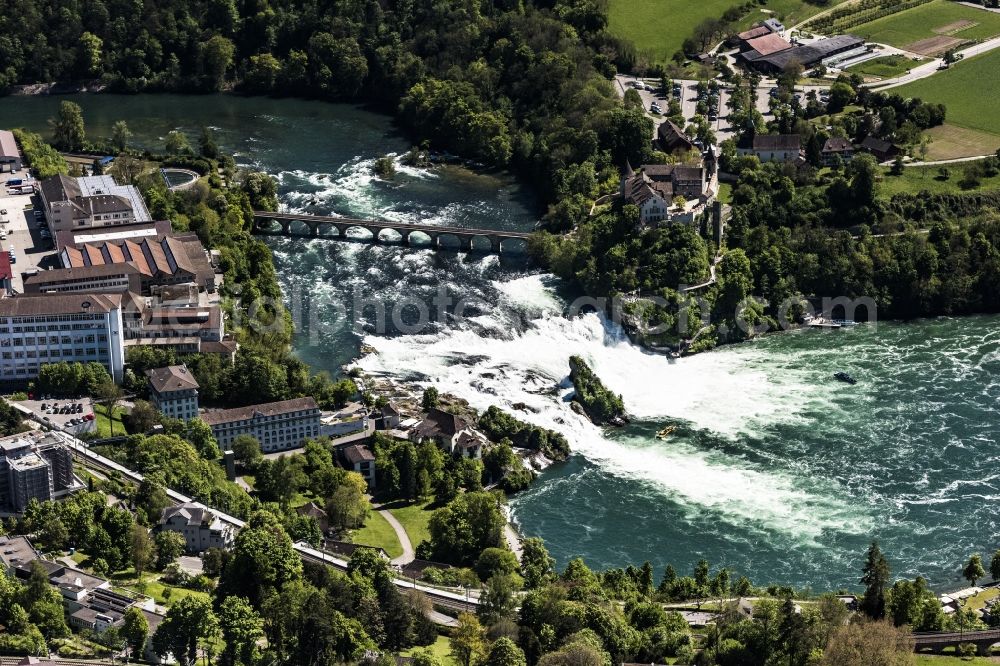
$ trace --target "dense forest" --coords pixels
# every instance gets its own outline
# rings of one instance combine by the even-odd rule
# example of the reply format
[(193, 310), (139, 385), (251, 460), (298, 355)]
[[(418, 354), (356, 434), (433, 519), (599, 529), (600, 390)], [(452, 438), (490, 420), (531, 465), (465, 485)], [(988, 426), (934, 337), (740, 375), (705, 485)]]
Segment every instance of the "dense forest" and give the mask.
[(491, 165), (512, 167), (536, 181), (549, 201), (573, 193), (590, 194), (598, 178), (613, 176), (620, 154), (612, 149), (623, 128), (636, 127), (643, 114), (624, 111), (606, 80), (619, 67), (627, 69), (632, 48), (606, 32), (606, 16), (600, 3), (588, 0), (472, 2), (348, 0), (325, 4), (302, 0), (280, 3), (229, 0), (146, 2), (41, 0), (26, 5), (5, 1), (0, 17), (0, 88), (40, 82), (98, 80), (115, 90), (213, 91), (234, 88), (253, 93), (309, 96), (332, 100), (365, 100), (397, 113), (422, 140)]

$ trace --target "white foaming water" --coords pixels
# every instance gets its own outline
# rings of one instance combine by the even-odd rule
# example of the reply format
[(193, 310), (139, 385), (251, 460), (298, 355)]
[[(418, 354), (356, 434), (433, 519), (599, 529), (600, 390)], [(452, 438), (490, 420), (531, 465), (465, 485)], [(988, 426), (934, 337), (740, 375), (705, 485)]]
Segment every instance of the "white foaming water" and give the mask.
[[(593, 313), (570, 320), (558, 314), (560, 303), (541, 275), (495, 284), (500, 294), (500, 308), (465, 325), (431, 335), (384, 338), (370, 336), (364, 341), (378, 351), (357, 362), (368, 373), (413, 380), (459, 396), (481, 411), (496, 404), (535, 424), (563, 432), (574, 450), (610, 474), (647, 482), (671, 499), (696, 510), (708, 509), (735, 523), (788, 533), (809, 545), (827, 531), (855, 533), (866, 529), (870, 519), (837, 497), (835, 489), (813, 486), (806, 490), (787, 474), (760, 469), (715, 452), (707, 452), (680, 441), (645, 440), (640, 437), (611, 438), (569, 408), (568, 356), (576, 354), (588, 360), (610, 389), (621, 394), (630, 413), (647, 421), (673, 417), (691, 422), (695, 427), (733, 435), (753, 423), (789, 418), (806, 401), (803, 393), (817, 388), (776, 383), (745, 361), (752, 348), (675, 360), (646, 353), (630, 343), (620, 330)], [(518, 334), (502, 317), (503, 303), (542, 314)], [(511, 405), (520, 403), (527, 409), (519, 414)]]

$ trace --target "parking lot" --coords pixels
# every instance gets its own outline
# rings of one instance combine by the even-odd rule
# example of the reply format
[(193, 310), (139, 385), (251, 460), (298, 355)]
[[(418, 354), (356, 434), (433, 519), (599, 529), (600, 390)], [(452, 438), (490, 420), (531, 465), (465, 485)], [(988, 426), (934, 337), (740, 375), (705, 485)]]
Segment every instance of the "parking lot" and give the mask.
[(41, 423), (77, 434), (96, 430), (96, 421), (94, 417), (93, 401), (89, 397), (62, 398), (44, 395), (32, 400), (18, 401), (18, 404), (28, 409), (35, 415), (35, 419)]
[(35, 206), (41, 207), (40, 200), (37, 195), (21, 194), (11, 194), (6, 182), (12, 179), (22, 179), (26, 184), (32, 179), (25, 168), (20, 171), (0, 174), (0, 211), (7, 211), (0, 216), (6, 223), (0, 224), (0, 242), (5, 252), (14, 247), (14, 260), (11, 266), (13, 276), (12, 287), (16, 293), (23, 293), (23, 272), (34, 269), (55, 267), (57, 262), (52, 239), (43, 237), (44, 220), (34, 216)]

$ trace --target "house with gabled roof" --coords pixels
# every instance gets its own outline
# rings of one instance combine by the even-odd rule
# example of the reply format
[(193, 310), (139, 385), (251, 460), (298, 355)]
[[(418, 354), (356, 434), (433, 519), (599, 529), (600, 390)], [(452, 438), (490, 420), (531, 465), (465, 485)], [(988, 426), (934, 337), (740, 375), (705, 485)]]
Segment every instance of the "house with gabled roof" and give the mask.
[(432, 408), (427, 415), (410, 433), (411, 440), (417, 442), (425, 440), (431, 440), (435, 442), (448, 453), (457, 456), (472, 458), (481, 458), (483, 450), (488, 441), (484, 435), (477, 430), (464, 418), (436, 408)]
[(184, 503), (163, 509), (158, 527), (160, 531), (176, 532), (185, 538), (185, 548), (188, 553), (199, 553), (212, 548), (228, 549), (232, 547), (235, 535), (233, 527), (221, 520), (218, 516), (208, 509), (193, 503)]

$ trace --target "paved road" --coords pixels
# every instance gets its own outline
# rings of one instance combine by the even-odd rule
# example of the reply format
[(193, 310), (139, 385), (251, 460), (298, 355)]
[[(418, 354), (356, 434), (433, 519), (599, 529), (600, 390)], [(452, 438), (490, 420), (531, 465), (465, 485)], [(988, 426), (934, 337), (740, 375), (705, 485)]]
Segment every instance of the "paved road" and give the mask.
[[(937, 58), (914, 68), (902, 76), (881, 81), (870, 86), (874, 90), (885, 90), (904, 85), (914, 81), (932, 76), (939, 71), (938, 67), (943, 63), (943, 59)], [(958, 51), (965, 58), (969, 58), (989, 52), (1000, 47), (1000, 36)]]
[(943, 160), (927, 161), (911, 161), (903, 163), (907, 167), (945, 165), (947, 165), (980, 160), (996, 156), (992, 152), (991, 154), (987, 154)]
[(403, 554), (391, 560), (392, 564), (401, 566), (411, 563), (415, 558), (415, 552), (408, 535), (403, 527), (391, 512), (385, 509), (377, 509), (378, 513), (388, 522), (393, 529), (403, 549)]

